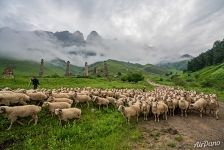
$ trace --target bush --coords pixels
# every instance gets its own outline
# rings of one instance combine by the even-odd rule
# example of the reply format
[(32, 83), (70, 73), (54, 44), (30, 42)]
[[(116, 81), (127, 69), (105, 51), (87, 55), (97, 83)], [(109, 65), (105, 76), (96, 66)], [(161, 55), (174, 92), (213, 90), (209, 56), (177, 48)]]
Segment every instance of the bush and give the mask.
[(186, 82), (182, 79), (178, 76), (180, 75), (175, 75), (171, 76), (172, 83), (173, 81), (175, 85), (180, 86), (185, 86), (186, 84)]
[(60, 76), (56, 73), (50, 76), (52, 78), (59, 78)]
[(144, 76), (140, 73), (129, 73), (129, 74), (122, 77), (121, 80), (124, 81), (133, 82), (137, 83), (139, 81), (143, 81), (144, 80)]

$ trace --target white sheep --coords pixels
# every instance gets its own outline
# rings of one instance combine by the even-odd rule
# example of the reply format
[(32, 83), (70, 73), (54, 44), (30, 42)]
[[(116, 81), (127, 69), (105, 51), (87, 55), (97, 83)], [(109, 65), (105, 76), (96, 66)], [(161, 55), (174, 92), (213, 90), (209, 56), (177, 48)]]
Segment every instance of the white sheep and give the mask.
[(19, 116), (20, 117), (26, 117), (31, 116), (32, 118), (29, 122), (28, 124), (30, 124), (30, 122), (34, 120), (35, 121), (35, 125), (37, 124), (38, 118), (37, 114), (41, 111), (41, 107), (33, 105), (26, 105), (24, 106), (16, 106), (12, 107), (6, 106), (1, 106), (0, 109), (0, 113), (2, 113), (6, 114), (7, 118), (11, 121), (10, 125), (7, 130), (10, 130), (12, 126), (12, 124), (16, 121), (21, 124), (24, 124), (22, 123), (21, 122), (17, 120)]
[(183, 118), (183, 112), (185, 112), (185, 117), (187, 117), (187, 111), (189, 107), (189, 102), (184, 99), (184, 97), (180, 97), (182, 98), (179, 100), (179, 107), (181, 110), (181, 115)]
[(148, 120), (148, 115), (150, 111), (151, 106), (149, 106), (151, 105), (146, 102), (144, 100), (141, 107), (141, 111), (144, 115), (144, 120)]
[(55, 109), (55, 116), (56, 114), (59, 118), (60, 124), (61, 126), (61, 122), (62, 120), (67, 122), (68, 120), (73, 119), (80, 119), (81, 115), (81, 109), (75, 108), (69, 108), (65, 109)]
[(108, 109), (109, 101), (108, 99), (96, 96), (95, 96), (93, 100), (93, 102), (95, 102), (99, 107), (99, 111), (100, 109), (100, 107), (104, 105), (107, 106)]
[[(120, 105), (118, 109), (126, 119), (127, 123), (131, 122), (130, 121), (130, 118), (133, 117), (137, 116), (136, 117), (138, 118), (138, 114), (139, 115), (137, 111), (131, 106), (130, 107), (126, 107), (122, 105)], [(138, 119), (136, 120), (138, 123)]]
[(168, 107), (164, 102), (160, 101), (159, 102), (155, 101), (156, 102), (152, 102), (152, 106), (151, 110), (152, 108), (152, 113), (153, 113), (155, 118), (155, 122), (158, 121), (159, 123), (159, 118), (160, 114), (164, 114), (164, 117), (167, 121), (167, 117)]
[(190, 104), (189, 108), (192, 109), (194, 109), (199, 110), (201, 119), (202, 117), (203, 110), (204, 111), (206, 111), (207, 104), (208, 104), (206, 100), (203, 98), (198, 99), (195, 103), (191, 104)]
[(219, 119), (218, 115), (219, 111), (219, 105), (218, 101), (217, 101), (213, 98), (211, 99), (210, 100), (210, 101), (208, 105), (208, 106), (210, 110), (210, 114), (212, 111), (217, 120)]
[(40, 102), (38, 103), (43, 102), (47, 99), (47, 95), (41, 92), (35, 92), (31, 93), (27, 93), (25, 94), (29, 96), (31, 101)]
[(78, 95), (76, 91), (74, 95), (73, 94), (73, 99), (75, 103), (75, 107), (78, 103), (87, 103), (87, 108), (89, 108), (89, 102), (91, 101), (91, 97), (87, 95)]
[(71, 108), (71, 104), (70, 104), (66, 102), (53, 102), (55, 103), (48, 102), (44, 102), (42, 106), (44, 108), (48, 108), (48, 109), (51, 113), (53, 117), (53, 114), (56, 108), (57, 109)]
[(66, 98), (55, 98), (51, 96), (46, 100), (49, 102), (66, 102), (70, 104), (74, 103), (73, 102), (73, 100)]
[(25, 102), (30, 101), (30, 97), (25, 94), (21, 93), (7, 92), (4, 93), (3, 91), (1, 94), (0, 92), (0, 104), (2, 104), (8, 106), (11, 104), (17, 104), (17, 103), (25, 105), (28, 104)]

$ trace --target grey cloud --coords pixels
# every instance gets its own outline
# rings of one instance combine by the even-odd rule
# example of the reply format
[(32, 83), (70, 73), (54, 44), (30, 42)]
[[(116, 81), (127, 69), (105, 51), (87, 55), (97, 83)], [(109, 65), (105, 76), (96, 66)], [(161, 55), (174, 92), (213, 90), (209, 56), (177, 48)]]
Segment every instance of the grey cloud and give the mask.
[[(72, 32), (79, 30), (84, 33), (85, 38), (90, 31), (95, 30), (101, 34), (106, 39), (105, 44), (106, 48), (100, 48), (97, 46), (87, 47), (100, 54), (106, 54), (102, 57), (91, 57), (89, 61), (92, 62), (102, 59), (110, 58), (142, 63), (156, 63), (166, 58), (172, 59), (180, 55), (187, 53), (192, 55), (196, 55), (210, 48), (215, 40), (222, 39), (224, 31), (224, 0), (218, 0), (155, 0), (97, 0), (68, 0), (64, 1), (46, 0), (23, 0), (19, 1), (15, 0), (2, 0), (0, 3), (0, 27), (8, 26), (17, 30), (40, 30), (57, 31), (68, 30)], [(68, 50), (62, 48), (56, 43), (49, 42), (49, 43), (44, 42), (41, 47), (38, 42), (32, 47), (45, 49), (49, 51), (56, 46), (58, 53), (63, 53)], [(73, 58), (74, 56), (70, 59), (74, 59), (82, 61), (82, 57)], [(71, 47), (70, 49), (77, 49), (77, 47)], [(67, 59), (67, 55), (61, 55)], [(117, 41), (112, 39), (118, 39)]]

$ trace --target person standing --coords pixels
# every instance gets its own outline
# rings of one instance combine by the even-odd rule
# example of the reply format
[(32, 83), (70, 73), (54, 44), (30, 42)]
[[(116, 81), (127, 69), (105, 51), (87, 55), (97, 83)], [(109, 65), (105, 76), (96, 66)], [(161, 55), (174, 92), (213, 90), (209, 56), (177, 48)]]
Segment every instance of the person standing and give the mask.
[(33, 85), (33, 89), (37, 89), (39, 84), (40, 84), (38, 79), (34, 76), (32, 77), (30, 83), (31, 81)]

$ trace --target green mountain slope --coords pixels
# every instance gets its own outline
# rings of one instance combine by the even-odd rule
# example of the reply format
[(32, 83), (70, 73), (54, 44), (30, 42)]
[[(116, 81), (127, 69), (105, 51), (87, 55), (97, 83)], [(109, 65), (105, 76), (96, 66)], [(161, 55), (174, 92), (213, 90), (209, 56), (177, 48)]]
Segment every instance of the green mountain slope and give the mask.
[[(38, 75), (39, 71), (40, 64), (36, 62), (32, 61), (24, 60), (18, 60), (6, 58), (0, 58), (0, 71), (2, 75), (4, 68), (9, 67), (9, 66), (13, 67), (14, 72), (15, 76), (27, 76)], [(61, 76), (64, 75), (65, 71), (65, 67), (53, 65), (47, 62), (45, 62), (44, 67), (44, 76), (47, 76), (57, 74)], [(71, 69), (72, 73), (73, 73), (77, 74), (81, 69), (80, 67), (72, 66), (71, 65)]]
[(202, 69), (198, 71), (191, 73), (186, 73), (182, 75), (182, 78), (193, 83), (197, 83), (201, 86), (204, 87), (213, 87), (219, 89), (224, 89), (224, 63), (222, 63), (222, 64), (210, 66)]
[(166, 69), (171, 69), (182, 70), (186, 70), (187, 69), (188, 61), (190, 60), (184, 60), (182, 61), (170, 63), (166, 63), (160, 64), (157, 65), (159, 66)]
[[(159, 67), (149, 64), (145, 65), (137, 64), (137, 63), (135, 64), (127, 62), (120, 61), (114, 60), (110, 60), (110, 59), (106, 61), (108, 66), (108, 70), (110, 75), (117, 75), (119, 72), (123, 74), (127, 74), (129, 72), (141, 72), (145, 74), (151, 73), (152, 74), (164, 74), (168, 71), (165, 69), (163, 69)], [(93, 72), (95, 66), (96, 67), (99, 73), (99, 74), (103, 74), (104, 66), (104, 62), (98, 62), (89, 66), (90, 74)]]

